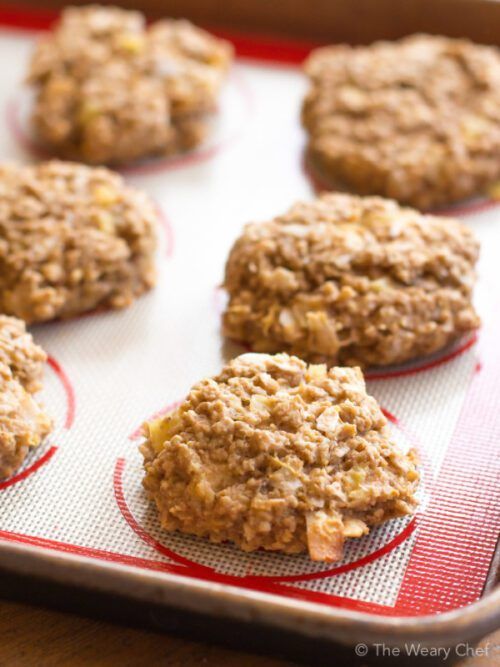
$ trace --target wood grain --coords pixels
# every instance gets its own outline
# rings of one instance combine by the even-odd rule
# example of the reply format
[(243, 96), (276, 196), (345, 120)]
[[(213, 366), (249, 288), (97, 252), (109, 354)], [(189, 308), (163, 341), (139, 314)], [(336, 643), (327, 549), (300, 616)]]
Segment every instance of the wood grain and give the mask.
[[(204, 643), (187, 641), (176, 637), (122, 627), (69, 614), (44, 610), (26, 605), (0, 601), (0, 667), (82, 667), (91, 665), (95, 667), (140, 667), (158, 665), (173, 667), (272, 667), (293, 667), (294, 663), (211, 646)], [(500, 663), (500, 631), (482, 640), (479, 646), (498, 645), (498, 652), (464, 660), (456, 667), (493, 667)], [(334, 664), (334, 649), (324, 664)]]
[(171, 667), (219, 667), (223, 665), (229, 667), (283, 667), (292, 663), (211, 646), (207, 644), (191, 642), (175, 637), (121, 627), (108, 623), (81, 618), (77, 616), (44, 610), (20, 604), (0, 601), (0, 667), (80, 667), (92, 665), (92, 667), (140, 667), (156, 665), (167, 665)]

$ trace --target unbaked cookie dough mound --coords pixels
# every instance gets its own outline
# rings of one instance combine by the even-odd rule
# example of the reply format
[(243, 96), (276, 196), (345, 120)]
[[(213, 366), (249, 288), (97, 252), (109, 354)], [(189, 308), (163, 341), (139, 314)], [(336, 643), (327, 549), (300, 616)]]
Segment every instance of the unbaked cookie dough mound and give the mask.
[(104, 168), (91, 168), (76, 164), (54, 161), (32, 166), (0, 166), (0, 312), (19, 317), (29, 323), (69, 317), (99, 308), (123, 308), (154, 285), (157, 213), (153, 204), (145, 194), (126, 186), (120, 176)]
[(362, 194), (377, 194), (393, 198), (421, 209), (427, 209), (484, 193), (488, 186), (500, 178), (500, 49), (493, 47), (479, 46), (467, 41), (424, 35), (415, 35), (396, 42), (379, 42), (367, 47), (332, 46), (314, 50), (304, 67), (311, 83), (303, 107), (303, 122), (309, 134), (309, 159), (324, 181), (329, 181), (333, 189), (347, 189)]
[(34, 393), (41, 389), (44, 366), (47, 356), (43, 349), (34, 343), (32, 336), (26, 330), (25, 323), (17, 318), (0, 315), (0, 363), (9, 367), (13, 375), (29, 393)]
[(379, 366), (395, 364), (434, 353), (478, 326), (479, 321), (471, 301), (478, 244), (471, 231), (457, 220), (421, 214), (412, 209), (399, 207), (395, 201), (340, 194), (326, 194), (312, 202), (298, 203), (285, 214), (268, 222), (248, 224), (232, 249), (226, 266), (225, 287), (230, 297), (223, 319), (223, 331), (230, 338), (248, 343), (257, 352), (290, 352), (308, 360), (346, 365)]
[(215, 38), (186, 21), (176, 20), (162, 20), (147, 28), (142, 14), (111, 7), (92, 6), (66, 9), (53, 32), (41, 39), (32, 59), (28, 79), (35, 91), (33, 122), (37, 137), (57, 156), (95, 164), (121, 164), (156, 155), (177, 153), (196, 147), (205, 137), (233, 54), (229, 43)]
[(308, 552), (312, 560), (332, 562), (342, 559), (344, 539), (364, 536), (372, 526), (412, 513), (416, 505), (415, 493), (419, 478), (413, 452), (403, 453), (392, 440), (385, 418), (375, 400), (366, 393), (364, 379), (359, 368), (327, 368), (323, 365), (308, 365), (296, 357), (250, 353), (236, 358), (225, 367), (219, 375), (196, 384), (180, 407), (170, 414), (145, 425), (146, 442), (142, 446), (146, 470), (144, 486), (158, 508), (162, 526), (169, 531), (179, 530), (218, 542), (229, 540), (247, 552), (262, 549), (287, 553)]
[(26, 332), (24, 323), (14, 318), (0, 316), (0, 479), (11, 476), (23, 462), (30, 450), (39, 445), (52, 429), (52, 422), (32, 396), (41, 386), (41, 377), (46, 356), (43, 350), (33, 342), (31, 335)]

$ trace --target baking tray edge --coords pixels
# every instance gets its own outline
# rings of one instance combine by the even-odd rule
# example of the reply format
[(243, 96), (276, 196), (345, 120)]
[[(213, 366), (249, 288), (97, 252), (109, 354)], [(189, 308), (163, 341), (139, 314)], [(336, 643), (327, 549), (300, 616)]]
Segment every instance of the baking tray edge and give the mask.
[(55, 553), (42, 548), (0, 542), (0, 567), (22, 575), (33, 575), (64, 584), (81, 586), (87, 589), (120, 595), (143, 602), (179, 607), (186, 610), (223, 618), (230, 618), (250, 623), (255, 622), (289, 631), (312, 638), (321, 638), (351, 646), (359, 639), (368, 644), (383, 641), (388, 645), (399, 646), (412, 641), (428, 646), (452, 646), (461, 641), (477, 639), (500, 627), (500, 587), (495, 589), (467, 607), (433, 616), (383, 617), (367, 613), (297, 600), (292, 600), (271, 594), (252, 591), (228, 585), (190, 579), (179, 575), (144, 571), (132, 566), (111, 564), (84, 557)]

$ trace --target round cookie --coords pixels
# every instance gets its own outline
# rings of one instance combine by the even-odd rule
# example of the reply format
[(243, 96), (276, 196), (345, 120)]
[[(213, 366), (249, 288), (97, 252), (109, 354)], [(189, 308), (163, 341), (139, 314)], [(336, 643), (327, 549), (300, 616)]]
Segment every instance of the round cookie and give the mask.
[(126, 186), (120, 176), (103, 168), (91, 168), (76, 164), (53, 161), (33, 166), (17, 166), (7, 165), (0, 167), (0, 312), (19, 317), (29, 323), (73, 316), (98, 308), (121, 308), (126, 306), (155, 284), (154, 256), (156, 244), (157, 213), (153, 204), (144, 194)]
[(220, 88), (231, 60), (232, 50), (227, 42), (215, 38), (186, 21), (162, 20), (146, 28), (144, 17), (138, 12), (95, 6), (66, 9), (54, 31), (40, 40), (32, 59), (28, 79), (36, 94), (33, 116), (34, 128), (40, 140), (57, 156), (95, 164), (112, 164), (125, 163), (159, 154), (170, 154), (193, 148), (203, 140), (209, 126), (209, 120), (215, 109)]
[(500, 50), (465, 41), (425, 35), (415, 35), (396, 42), (379, 42), (367, 47), (332, 46), (314, 50), (304, 66), (310, 81), (310, 87), (303, 106), (303, 123), (309, 134), (308, 152), (312, 167), (335, 189), (346, 189), (362, 194), (377, 194), (393, 198), (421, 209), (428, 209), (481, 194), (500, 177)]
[(26, 332), (24, 323), (17, 319), (0, 315), (0, 479), (11, 476), (22, 463), (31, 449), (39, 445), (52, 429), (52, 422), (31, 395), (41, 388), (41, 377), (46, 356), (43, 350), (33, 342), (31, 335)]
[(323, 365), (308, 365), (299, 359), (286, 354), (270, 355), (251, 353), (235, 358), (216, 377), (203, 380), (194, 386), (183, 403), (172, 413), (145, 425), (146, 442), (141, 447), (145, 460), (145, 488), (157, 506), (162, 526), (169, 531), (177, 530), (220, 542), (230, 540), (246, 551), (262, 549), (287, 553), (308, 552), (312, 560), (332, 562), (342, 559), (344, 539), (359, 537), (369, 532), (371, 526), (412, 513), (416, 504), (415, 493), (419, 478), (413, 452), (405, 453), (392, 441), (386, 420), (375, 400), (366, 394), (364, 379), (359, 368), (327, 368)]
[(222, 320), (225, 336), (250, 344), (255, 351), (271, 352), (286, 351), (309, 360), (348, 365), (377, 366), (401, 363), (420, 356), (432, 354), (480, 324), (471, 301), (475, 276), (474, 267), (478, 254), (478, 244), (471, 231), (457, 220), (421, 214), (414, 210), (400, 207), (395, 201), (341, 194), (326, 194), (314, 201), (296, 204), (287, 213), (268, 222), (248, 224), (232, 249), (226, 265), (225, 285), (230, 298)]

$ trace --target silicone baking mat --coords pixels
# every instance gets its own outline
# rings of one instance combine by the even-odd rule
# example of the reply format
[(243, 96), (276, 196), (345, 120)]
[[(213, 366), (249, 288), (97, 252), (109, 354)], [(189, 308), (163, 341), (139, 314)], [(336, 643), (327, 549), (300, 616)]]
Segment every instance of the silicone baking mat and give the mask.
[[(499, 440), (500, 350), (500, 303), (496, 289), (499, 278), (497, 248), (500, 243), (500, 206), (486, 198), (457, 207), (454, 212), (473, 228), (483, 244), (476, 299), (484, 324), (478, 336), (469, 337), (437, 356), (400, 368), (368, 373), (370, 392), (379, 400), (401, 445), (418, 447), (423, 469), (419, 510), (416, 517), (393, 521), (348, 544), (343, 562), (330, 566), (310, 562), (307, 557), (263, 553), (245, 554), (228, 544), (214, 545), (200, 539), (163, 533), (141, 487), (140, 423), (177, 403), (197, 380), (217, 372), (226, 360), (244, 350), (222, 339), (219, 328), (224, 296), (219, 289), (227, 252), (246, 221), (263, 220), (287, 209), (297, 199), (313, 197), (316, 184), (303, 167), (304, 138), (298, 114), (306, 85), (298, 67), (308, 48), (240, 39), (236, 43), (239, 55), (220, 102), (220, 113), (209, 141), (194, 153), (169, 160), (157, 160), (123, 171), (129, 182), (148, 191), (156, 200), (162, 216), (158, 287), (126, 311), (96, 314), (33, 328), (34, 337), (50, 354), (42, 400), (56, 420), (56, 430), (13, 478), (0, 483), (0, 541), (14, 542), (154, 571), (159, 577), (171, 573), (336, 606), (395, 616), (438, 613), (465, 606), (481, 596), (500, 528)], [(27, 162), (44, 156), (30, 135), (27, 117), (31, 100), (21, 84), (37, 31), (46, 25), (46, 16), (0, 10), (0, 58), (5, 64), (0, 81), (0, 150), (2, 158)]]

